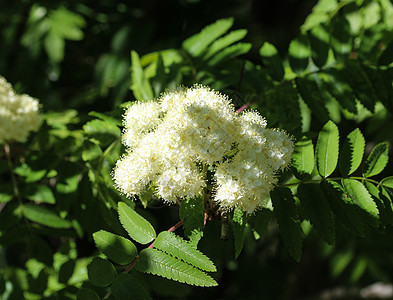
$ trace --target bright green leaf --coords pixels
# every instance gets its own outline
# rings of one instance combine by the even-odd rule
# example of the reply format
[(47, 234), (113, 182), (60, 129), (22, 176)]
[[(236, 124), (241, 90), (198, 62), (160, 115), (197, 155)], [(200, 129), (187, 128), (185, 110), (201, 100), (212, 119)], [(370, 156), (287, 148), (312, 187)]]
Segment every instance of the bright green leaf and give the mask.
[(233, 44), (234, 43), (239, 41), (245, 37), (247, 33), (247, 30), (243, 29), (232, 31), (231, 32), (213, 42), (209, 48), (207, 49), (207, 53), (205, 54), (204, 59), (207, 60), (220, 51)]
[(336, 15), (338, 16), (333, 20), (333, 30), (331, 38), (331, 44), (333, 51), (336, 60), (341, 62), (347, 59), (352, 49), (352, 38), (350, 30), (350, 26), (349, 23), (345, 17)]
[(153, 91), (148, 79), (146, 77), (143, 69), (140, 62), (139, 56), (136, 51), (131, 51), (131, 61), (132, 59), (131, 73), (132, 83), (131, 88), (136, 99), (142, 101), (150, 100), (154, 98)]
[(190, 265), (163, 252), (152, 248), (146, 248), (140, 252), (138, 261), (135, 266), (136, 269), (141, 272), (153, 274), (177, 281), (186, 283), (192, 285), (209, 287), (210, 286), (216, 286), (217, 282), (208, 275), (200, 270), (195, 268)]
[(244, 242), (244, 233), (246, 222), (246, 216), (243, 212), (239, 207), (236, 207), (233, 213), (233, 226), (234, 240), (235, 254), (235, 258), (237, 258), (240, 254), (242, 250)]
[(388, 144), (386, 143), (378, 143), (374, 148), (366, 160), (363, 167), (363, 176), (367, 177), (371, 177), (376, 175), (383, 171), (383, 170), (386, 166), (388, 162)]
[(136, 256), (137, 256), (138, 252), (134, 244), (129, 240), (104, 230), (99, 231), (94, 233), (93, 237), (98, 249), (104, 253), (107, 257), (116, 263), (122, 265), (128, 264), (132, 262)]
[(252, 44), (248, 43), (238, 43), (233, 45), (226, 48), (215, 55), (210, 59), (208, 61), (208, 65), (210, 66), (214, 66), (220, 63), (225, 60), (231, 59), (246, 53), (248, 53), (252, 46)]
[(184, 261), (185, 262), (203, 270), (211, 272), (215, 272), (216, 268), (209, 258), (202, 253), (180, 237), (176, 235), (172, 232), (166, 231), (162, 231), (157, 237), (154, 243), (154, 247)]
[(380, 183), (380, 185), (384, 187), (385, 188), (393, 189), (393, 176), (391, 176), (384, 178)]
[(134, 210), (130, 208), (127, 204), (123, 202), (118, 202), (118, 208), (119, 218), (121, 223), (128, 233), (131, 238), (138, 242), (142, 244), (146, 244), (150, 242), (156, 238), (156, 233), (154, 229), (151, 224)]
[(47, 226), (54, 228), (69, 228), (73, 226), (70, 221), (63, 219), (59, 216), (52, 210), (48, 208), (36, 205), (26, 204), (28, 205), (24, 205), (23, 210), (24, 216), (31, 221)]
[(342, 182), (344, 188), (348, 195), (352, 200), (356, 204), (361, 208), (372, 216), (378, 218), (379, 213), (376, 204), (373, 200), (371, 196), (368, 192), (366, 188), (360, 181), (352, 179), (343, 179)]
[(225, 19), (221, 19), (210, 25), (205, 27), (202, 31), (190, 37), (183, 42), (182, 47), (190, 54), (195, 57), (200, 55), (207, 49), (209, 45), (221, 36), (231, 28), (234, 21), (234, 18), (227, 18)]
[(311, 29), (309, 36), (311, 51), (311, 56), (313, 61), (317, 66), (321, 68), (327, 63), (330, 46), (329, 43), (329, 33), (326, 27), (322, 24), (321, 24)]
[(309, 139), (302, 139), (296, 142), (292, 162), (293, 166), (299, 174), (304, 175), (311, 175), (313, 171), (315, 166), (314, 155), (314, 149), (312, 141)]
[(300, 74), (304, 72), (307, 68), (309, 61), (309, 57), (311, 56), (311, 52), (306, 34), (302, 34), (295, 39), (291, 41), (288, 52), (289, 58), (289, 62), (292, 69), (295, 73)]
[(318, 136), (316, 147), (317, 167), (320, 175), (325, 178), (332, 174), (336, 167), (338, 159), (339, 149), (339, 133), (338, 128), (331, 120), (324, 125)]

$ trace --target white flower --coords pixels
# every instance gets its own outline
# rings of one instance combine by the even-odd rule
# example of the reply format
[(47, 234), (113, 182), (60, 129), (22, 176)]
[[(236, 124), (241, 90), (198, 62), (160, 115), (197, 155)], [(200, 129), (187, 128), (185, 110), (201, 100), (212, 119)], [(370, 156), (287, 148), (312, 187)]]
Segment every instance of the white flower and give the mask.
[(266, 128), (266, 121), (258, 112), (252, 111), (244, 112), (240, 115), (236, 114), (233, 106), (228, 98), (215, 91), (200, 85), (196, 85), (188, 89), (182, 88), (166, 93), (157, 101), (138, 102), (130, 107), (125, 114), (123, 142), (129, 151), (117, 162), (113, 175), (116, 187), (128, 197), (141, 194), (150, 185), (155, 186), (155, 194), (168, 202), (174, 202), (185, 197), (194, 197), (201, 194), (206, 186), (201, 166), (208, 166), (215, 170), (213, 198), (222, 209), (232, 209), (237, 206), (249, 214), (265, 204), (269, 194), (277, 180), (276, 173), (289, 164), (293, 150), (293, 142), (285, 132)]
[(4, 78), (0, 76), (0, 142), (7, 142), (12, 141), (25, 142), (31, 130), (32, 131), (37, 131), (42, 123), (39, 115), (39, 104), (38, 100), (34, 99), (27, 95), (19, 95), (15, 93), (11, 86)]

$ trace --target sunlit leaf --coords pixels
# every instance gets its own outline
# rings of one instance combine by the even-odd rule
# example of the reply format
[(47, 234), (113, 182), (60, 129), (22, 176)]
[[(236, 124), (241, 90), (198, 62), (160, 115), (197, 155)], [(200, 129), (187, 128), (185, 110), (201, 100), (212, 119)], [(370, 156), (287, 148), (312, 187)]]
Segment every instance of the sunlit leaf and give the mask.
[(320, 175), (325, 178), (332, 174), (336, 167), (338, 161), (339, 147), (339, 134), (338, 127), (331, 121), (327, 122), (320, 132), (318, 138), (316, 148), (317, 167)]

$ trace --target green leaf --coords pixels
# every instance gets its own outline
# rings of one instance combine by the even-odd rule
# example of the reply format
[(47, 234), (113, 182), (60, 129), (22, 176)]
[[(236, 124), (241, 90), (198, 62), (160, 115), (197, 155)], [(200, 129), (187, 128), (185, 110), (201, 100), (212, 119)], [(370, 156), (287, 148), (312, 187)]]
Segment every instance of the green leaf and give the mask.
[(39, 203), (44, 203), (55, 204), (56, 200), (51, 189), (48, 186), (44, 185), (39, 185), (35, 184), (34, 186), (28, 186), (26, 193), (24, 196), (28, 199)]
[(196, 246), (203, 235), (204, 223), (204, 205), (202, 199), (199, 197), (192, 198), (186, 198), (181, 201), (179, 212), (179, 216), (183, 222), (183, 226), (185, 235), (190, 239), (190, 243)]
[(341, 107), (347, 110), (352, 113), (357, 114), (357, 103), (355, 95), (350, 85), (346, 82), (345, 77), (343, 73), (335, 69), (330, 69), (321, 74), (324, 80), (323, 84), (325, 90), (329, 92), (339, 103)]
[(23, 210), (24, 215), (28, 220), (47, 226), (54, 228), (71, 228), (72, 226), (71, 222), (60, 217), (52, 210), (48, 208), (36, 205), (26, 204), (28, 205), (24, 205)]
[(371, 196), (368, 192), (365, 186), (359, 181), (352, 179), (342, 179), (342, 184), (346, 192), (353, 202), (373, 217), (378, 218), (379, 216), (377, 207)]
[(267, 70), (268, 74), (275, 80), (280, 81), (283, 79), (284, 73), (284, 69), (282, 64), (282, 60), (279, 56), (277, 50), (274, 45), (271, 44), (267, 42), (266, 41), (260, 49), (260, 52), (259, 52), (262, 58), (262, 61)]
[(388, 65), (393, 62), (393, 40), (391, 40), (379, 57), (378, 62), (379, 65)]
[(119, 128), (115, 125), (109, 122), (104, 121), (96, 119), (90, 121), (83, 125), (83, 129), (88, 136), (100, 142), (102, 146), (107, 146), (112, 143), (116, 140), (120, 138), (121, 133)]
[(226, 32), (232, 27), (234, 20), (233, 18), (222, 19), (218, 20), (214, 23), (205, 27), (202, 31), (190, 37), (183, 42), (182, 47), (190, 54), (195, 57), (200, 55), (207, 49), (209, 45)]
[(95, 286), (100, 287), (105, 287), (110, 285), (115, 279), (117, 275), (114, 265), (107, 260), (97, 257), (93, 259), (93, 260), (87, 267), (89, 281)]
[(236, 207), (233, 213), (233, 226), (234, 240), (235, 254), (235, 258), (237, 258), (241, 252), (243, 247), (244, 241), (244, 233), (246, 222), (246, 216), (243, 212), (239, 207)]
[(338, 159), (339, 149), (339, 133), (338, 128), (331, 120), (324, 125), (318, 136), (316, 147), (317, 168), (320, 175), (325, 178), (332, 174), (336, 167)]
[(145, 289), (142, 284), (140, 284), (136, 278), (129, 274), (121, 273), (114, 282), (111, 287), (112, 292), (116, 300), (127, 300), (131, 298), (134, 300), (148, 300), (152, 299), (148, 293)]
[(134, 210), (130, 208), (127, 204), (123, 202), (118, 202), (118, 208), (119, 218), (121, 223), (131, 238), (138, 242), (142, 244), (146, 244), (152, 241), (156, 238), (156, 233), (152, 225), (145, 219), (141, 216)]
[(44, 44), (45, 50), (49, 57), (54, 63), (58, 63), (62, 61), (64, 57), (64, 53), (65, 43), (64, 39), (59, 35), (55, 34), (57, 33), (50, 32), (45, 38), (44, 40)]
[(292, 162), (293, 166), (299, 174), (304, 175), (311, 175), (313, 171), (315, 166), (314, 155), (314, 149), (312, 141), (304, 138), (296, 142)]
[(380, 186), (383, 186), (385, 188), (393, 189), (393, 176), (390, 176), (385, 178), (380, 182)]
[(99, 231), (94, 233), (93, 237), (98, 249), (104, 253), (107, 257), (116, 263), (122, 265), (128, 264), (132, 262), (136, 256), (137, 256), (138, 252), (134, 244), (129, 240), (104, 230)]
[(220, 51), (233, 44), (234, 43), (239, 41), (245, 37), (248, 31), (244, 29), (240, 29), (240, 30), (231, 31), (231, 32), (213, 42), (209, 47), (207, 50), (206, 54), (204, 55), (204, 59), (207, 60)]
[(383, 171), (383, 170), (386, 166), (388, 162), (388, 143), (384, 142), (386, 143), (380, 143), (376, 145), (366, 160), (363, 167), (363, 176), (367, 177), (371, 177), (376, 175)]
[(325, 105), (327, 101), (319, 88), (317, 83), (313, 80), (306, 78), (297, 77), (295, 80), (297, 88), (302, 98), (307, 105), (315, 116), (322, 122), (327, 122), (329, 119), (329, 113)]
[(311, 56), (311, 52), (306, 34), (302, 34), (295, 39), (291, 41), (288, 52), (289, 58), (289, 62), (292, 69), (295, 73), (300, 74), (304, 72), (307, 68), (309, 61), (309, 57)]
[(100, 300), (100, 298), (92, 289), (84, 288), (80, 288), (82, 289), (78, 290), (76, 297), (77, 300)]
[(340, 221), (349, 231), (358, 236), (363, 237), (365, 236), (365, 227), (362, 215), (361, 216), (359, 207), (346, 195), (341, 185), (333, 181), (322, 181), (320, 184), (333, 211), (338, 221)]
[(141, 65), (139, 56), (136, 51), (131, 51), (131, 59), (132, 63), (131, 70), (131, 75), (132, 83), (131, 88), (136, 99), (141, 101), (153, 99), (154, 97), (153, 91), (151, 86), (148, 80), (145, 75), (144, 71)]
[(14, 194), (13, 187), (9, 184), (8, 183), (6, 184), (1, 184), (0, 187), (0, 203), (4, 203), (10, 201), (12, 198), (13, 200)]
[(330, 37), (327, 28), (323, 24), (319, 24), (321, 25), (316, 26), (311, 30), (309, 34), (309, 38), (311, 50), (311, 56), (314, 63), (320, 68), (326, 65), (328, 58), (329, 51), (330, 47), (329, 42)]
[(211, 272), (215, 272), (216, 268), (209, 258), (204, 255), (203, 253), (196, 249), (186, 241), (172, 232), (166, 231), (162, 231), (157, 237), (154, 243), (154, 247), (184, 261), (185, 262), (203, 270)]
[(367, 76), (359, 64), (359, 63), (353, 60), (349, 60), (341, 71), (346, 82), (348, 82), (351, 87), (355, 93), (357, 98), (370, 112), (374, 112), (374, 108), (376, 103), (378, 99), (374, 90), (374, 89)]
[(84, 148), (82, 152), (82, 159), (85, 161), (91, 161), (101, 157), (103, 153), (99, 144), (99, 142), (93, 139), (85, 140), (83, 147), (85, 147)]
[(218, 53), (210, 59), (209, 58), (208, 65), (210, 66), (214, 66), (226, 60), (234, 58), (243, 54), (248, 53), (252, 46), (252, 44), (250, 43), (238, 43), (233, 45), (226, 48)]
[(334, 215), (329, 206), (326, 197), (321, 189), (318, 184), (300, 184), (297, 189), (300, 202), (306, 214), (315, 228), (318, 234), (330, 245), (334, 245), (335, 241), (335, 224)]
[(362, 161), (364, 153), (365, 144), (365, 140), (360, 130), (358, 128), (349, 133), (344, 143), (343, 147), (341, 151), (339, 163), (340, 171), (343, 176), (347, 176), (351, 174), (356, 171), (359, 167)]
[(301, 227), (297, 208), (291, 190), (287, 188), (276, 187), (270, 194), (274, 209), (274, 213), (277, 219), (281, 236), (286, 247), (291, 256), (297, 261), (300, 261), (302, 252), (303, 231)]
[(182, 261), (160, 251), (152, 248), (146, 248), (140, 252), (139, 259), (135, 266), (136, 269), (141, 272), (153, 274), (177, 281), (186, 283), (191, 285), (202, 286), (216, 286), (217, 282), (208, 275), (200, 270), (195, 268), (190, 265), (185, 263)]
[(333, 21), (333, 30), (331, 38), (331, 44), (333, 51), (335, 57), (337, 61), (342, 62), (348, 58), (350, 53), (352, 49), (352, 38), (350, 29), (350, 25), (346, 18), (341, 16), (337, 16)]

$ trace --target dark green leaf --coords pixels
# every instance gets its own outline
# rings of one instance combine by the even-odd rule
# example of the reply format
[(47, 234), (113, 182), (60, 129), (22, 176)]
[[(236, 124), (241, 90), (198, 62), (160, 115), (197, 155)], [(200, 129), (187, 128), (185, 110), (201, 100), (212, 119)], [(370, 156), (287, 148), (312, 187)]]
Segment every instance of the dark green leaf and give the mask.
[(378, 62), (381, 65), (389, 65), (392, 61), (393, 63), (393, 40), (391, 40), (389, 44), (386, 47), (379, 57)]
[(277, 187), (270, 194), (274, 209), (274, 213), (277, 219), (281, 236), (286, 247), (291, 256), (297, 261), (300, 261), (302, 252), (303, 231), (302, 231), (298, 214), (298, 211), (291, 191), (289, 188), (285, 188)]
[(331, 44), (333, 51), (335, 57), (337, 61), (342, 62), (348, 58), (350, 53), (352, 49), (352, 38), (350, 30), (350, 25), (346, 18), (341, 16), (337, 16), (333, 22), (333, 30), (331, 38)]
[(187, 198), (182, 200), (180, 205), (179, 214), (182, 221), (183, 219), (183, 224), (185, 235), (189, 238), (191, 243), (196, 246), (203, 235), (204, 223), (204, 205), (202, 199), (199, 197), (195, 197), (193, 198)]
[(33, 201), (40, 203), (44, 203), (55, 204), (56, 200), (51, 189), (47, 186), (43, 185), (39, 185), (35, 184), (34, 186), (29, 186), (29, 188), (27, 189), (25, 197), (30, 200)]
[(97, 257), (93, 259), (93, 261), (87, 266), (88, 276), (89, 280), (94, 286), (101, 287), (109, 286), (115, 279), (117, 275), (117, 273), (113, 265), (107, 260), (103, 259), (99, 257)]
[(300, 202), (307, 216), (310, 220), (319, 235), (330, 245), (334, 245), (335, 241), (335, 224), (334, 215), (330, 208), (323, 192), (318, 184), (300, 184), (297, 189)]
[(82, 288), (77, 292), (76, 299), (79, 300), (100, 300), (100, 297), (91, 289), (86, 288)]
[(243, 212), (239, 207), (236, 207), (233, 213), (233, 226), (234, 240), (235, 254), (235, 258), (237, 258), (241, 252), (243, 247), (244, 241), (244, 233), (246, 222), (246, 216)]
[(302, 34), (295, 39), (291, 41), (288, 52), (289, 58), (289, 62), (292, 69), (295, 73), (300, 74), (304, 72), (307, 68), (309, 61), (310, 56), (311, 58), (311, 52), (306, 34)]
[(144, 287), (140, 284), (136, 278), (129, 274), (122, 273), (118, 276), (114, 282), (111, 287), (112, 292), (116, 300), (127, 300), (132, 298), (134, 300), (147, 300), (152, 299)]
[(84, 145), (84, 148), (82, 154), (82, 159), (85, 161), (89, 161), (94, 160), (98, 158), (103, 154), (100, 146), (98, 141), (94, 140), (95, 139), (85, 140), (83, 147)]
[(292, 162), (293, 166), (299, 174), (304, 175), (311, 175), (313, 171), (315, 166), (314, 155), (314, 149), (312, 141), (308, 139), (303, 138), (303, 139), (296, 142)]
[(96, 119), (93, 120), (88, 122), (84, 125), (83, 124), (83, 129), (88, 136), (98, 141), (103, 145), (101, 146), (107, 146), (112, 143), (120, 137), (120, 129), (115, 125), (111, 123), (104, 121)]
[(371, 177), (376, 175), (383, 171), (383, 170), (386, 166), (388, 162), (388, 144), (386, 143), (378, 143), (374, 148), (366, 160), (363, 167), (363, 176), (367, 177)]
[(358, 236), (363, 237), (365, 236), (365, 227), (363, 217), (360, 213), (359, 207), (346, 195), (341, 185), (335, 182), (331, 181), (321, 181), (321, 187), (324, 192), (329, 203), (338, 221), (340, 221), (349, 231)]
[(318, 136), (316, 147), (317, 168), (320, 175), (325, 178), (332, 174), (336, 167), (338, 159), (339, 149), (339, 133), (338, 128), (331, 120), (324, 125)]
[(317, 66), (321, 68), (327, 63), (328, 55), (330, 47), (329, 42), (329, 33), (326, 27), (322, 23), (321, 25), (316, 26), (310, 31), (309, 36), (311, 51), (311, 56), (313, 61)]
[(228, 18), (224, 19), (221, 19), (210, 25), (205, 27), (202, 31), (192, 36), (184, 41), (182, 45), (185, 50), (193, 56), (198, 56), (202, 54), (208, 47), (214, 41), (221, 36), (231, 28), (234, 20), (233, 18)]
[(216, 268), (209, 258), (204, 255), (203, 253), (196, 249), (186, 241), (172, 232), (166, 231), (162, 231), (157, 237), (154, 243), (154, 247), (184, 261), (185, 262), (203, 270), (211, 272), (215, 272)]
[(25, 217), (30, 220), (37, 223), (54, 228), (69, 228), (73, 226), (70, 221), (63, 219), (57, 215), (54, 211), (48, 208), (35, 205), (31, 205), (29, 204), (24, 206), (23, 211)]
[(339, 163), (340, 171), (343, 176), (347, 176), (350, 175), (358, 169), (362, 161), (364, 153), (365, 144), (365, 140), (360, 130), (357, 128), (348, 135), (344, 143), (343, 147), (341, 151)]
[(316, 82), (310, 79), (306, 78), (297, 77), (295, 81), (298, 90), (302, 98), (307, 105), (315, 116), (322, 122), (327, 122), (329, 119), (329, 114), (327, 109), (325, 105), (327, 101), (318, 86)]
[(378, 99), (375, 92), (373, 87), (370, 82), (367, 76), (361, 67), (357, 62), (353, 60), (349, 60), (341, 71), (343, 75), (345, 81), (349, 83), (355, 94), (357, 98), (369, 111), (374, 112), (374, 108), (376, 103)]
[(134, 244), (129, 240), (104, 230), (99, 231), (94, 233), (93, 237), (98, 249), (104, 253), (107, 257), (116, 263), (122, 265), (128, 264), (132, 262), (138, 253), (136, 248)]
[(118, 202), (118, 208), (119, 218), (121, 223), (128, 233), (131, 238), (138, 242), (142, 244), (146, 244), (150, 242), (156, 238), (156, 233), (154, 229), (151, 224), (134, 210), (130, 208), (127, 204), (123, 202)]
[(283, 79), (284, 73), (284, 69), (282, 63), (282, 59), (280, 58), (276, 49), (273, 45), (267, 42), (266, 41), (260, 49), (260, 54), (262, 58), (262, 61), (269, 75), (275, 80), (280, 81)]
[(195, 268), (190, 265), (185, 263), (182, 261), (160, 251), (152, 248), (146, 248), (140, 252), (139, 258), (135, 268), (141, 272), (153, 274), (177, 281), (186, 283), (191, 285), (202, 286), (216, 286), (217, 284), (215, 280), (205, 273), (200, 270)]

